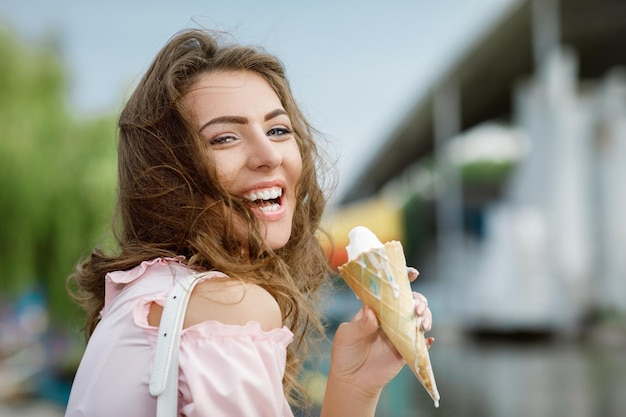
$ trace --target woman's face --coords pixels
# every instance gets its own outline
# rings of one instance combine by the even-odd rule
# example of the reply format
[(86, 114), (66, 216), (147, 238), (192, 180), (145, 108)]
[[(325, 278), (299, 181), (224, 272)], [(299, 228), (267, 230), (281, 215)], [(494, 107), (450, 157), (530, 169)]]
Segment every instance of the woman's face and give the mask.
[[(290, 237), (296, 202), (295, 189), (302, 173), (302, 160), (293, 132), (291, 122), (276, 93), (262, 77), (253, 72), (245, 71), (230, 71), (201, 74), (185, 100), (198, 129), (213, 151), (219, 182), (228, 192), (247, 201), (254, 214), (261, 220), (261, 230), (269, 247), (276, 250), (285, 245)], [(246, 236), (239, 236), (244, 241)]]

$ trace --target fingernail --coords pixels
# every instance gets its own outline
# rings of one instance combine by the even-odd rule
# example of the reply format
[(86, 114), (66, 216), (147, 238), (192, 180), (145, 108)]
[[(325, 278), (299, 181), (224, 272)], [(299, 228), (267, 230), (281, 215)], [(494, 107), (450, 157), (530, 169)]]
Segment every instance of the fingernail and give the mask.
[(427, 318), (423, 318), (422, 323), (422, 329), (426, 331), (430, 329), (430, 324), (431, 324), (429, 319)]
[(427, 348), (430, 349), (435, 340), (433, 337), (429, 337), (427, 340)]

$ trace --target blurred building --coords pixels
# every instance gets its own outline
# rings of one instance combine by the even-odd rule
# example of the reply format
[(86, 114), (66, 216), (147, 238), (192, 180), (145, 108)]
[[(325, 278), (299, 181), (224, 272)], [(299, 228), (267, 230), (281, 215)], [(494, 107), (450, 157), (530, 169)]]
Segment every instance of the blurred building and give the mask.
[[(327, 220), (339, 239), (335, 251), (341, 251), (341, 235), (356, 222), (367, 225), (372, 221), (376, 233), (394, 232), (404, 242), (408, 260), (421, 271), (421, 291), (428, 295), (437, 316), (475, 331), (520, 332), (577, 332), (586, 319), (597, 312), (626, 314), (626, 220), (626, 186), (626, 110), (626, 2), (611, 0), (518, 0), (462, 54), (424, 97), (417, 97), (414, 106), (367, 165), (341, 201), (336, 214)], [(389, 229), (376, 218), (391, 222)]]

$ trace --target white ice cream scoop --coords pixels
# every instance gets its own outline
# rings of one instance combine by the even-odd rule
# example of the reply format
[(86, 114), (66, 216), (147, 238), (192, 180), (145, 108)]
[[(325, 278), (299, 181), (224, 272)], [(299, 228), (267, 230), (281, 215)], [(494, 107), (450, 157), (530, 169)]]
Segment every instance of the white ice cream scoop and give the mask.
[(384, 246), (375, 234), (371, 230), (364, 226), (356, 226), (348, 233), (349, 243), (346, 248), (349, 260), (353, 260), (360, 254), (375, 248), (383, 248)]

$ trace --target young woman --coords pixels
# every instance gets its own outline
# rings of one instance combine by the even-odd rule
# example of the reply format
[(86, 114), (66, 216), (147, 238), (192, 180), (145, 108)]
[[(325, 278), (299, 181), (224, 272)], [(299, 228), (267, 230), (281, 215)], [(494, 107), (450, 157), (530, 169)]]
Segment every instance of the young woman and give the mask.
[[(77, 298), (87, 310), (89, 342), (74, 381), (66, 416), (155, 416), (156, 400), (148, 391), (158, 327), (167, 294), (181, 277), (200, 272), (203, 280), (193, 289), (185, 317), (179, 350), (178, 411), (185, 416), (292, 416), (290, 404), (303, 397), (296, 377), (311, 331), (322, 331), (316, 305), (317, 291), (328, 275), (326, 258), (316, 236), (326, 200), (318, 180), (320, 159), (311, 128), (294, 101), (281, 62), (260, 50), (239, 46), (223, 46), (207, 32), (192, 30), (179, 33), (161, 50), (122, 111), (119, 121), (118, 253), (108, 255), (96, 249), (71, 278)], [(404, 362), (379, 329), (375, 314), (364, 307), (351, 322), (342, 324), (335, 334), (327, 390), (322, 410), (322, 416), (374, 415), (380, 391), (402, 368)], [(416, 314), (425, 315), (425, 328), (430, 328), (431, 315), (424, 298), (418, 295)]]

